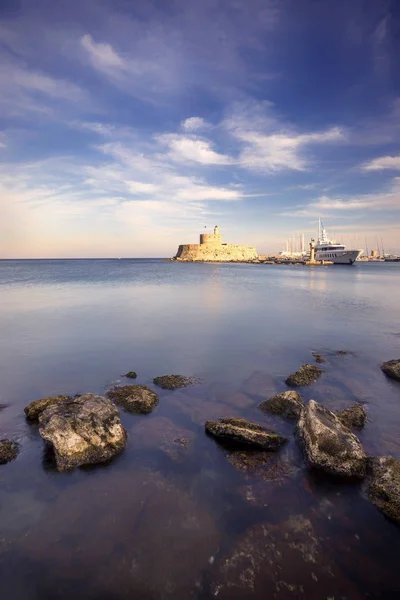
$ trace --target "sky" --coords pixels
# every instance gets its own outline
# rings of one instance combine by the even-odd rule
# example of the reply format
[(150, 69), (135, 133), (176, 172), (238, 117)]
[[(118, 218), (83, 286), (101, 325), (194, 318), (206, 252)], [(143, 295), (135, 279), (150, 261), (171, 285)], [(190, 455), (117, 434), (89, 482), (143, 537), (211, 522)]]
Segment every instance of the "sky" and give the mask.
[(372, 249), (383, 242), (385, 251), (400, 254), (400, 2), (388, 0), (102, 0), (0, 0), (0, 258), (101, 257), (165, 257), (174, 255), (180, 243), (197, 243), (199, 234), (218, 224), (225, 242), (255, 245), (261, 254), (283, 250), (287, 238), (304, 232), (306, 240), (315, 235), (319, 216), (331, 236), (354, 247)]

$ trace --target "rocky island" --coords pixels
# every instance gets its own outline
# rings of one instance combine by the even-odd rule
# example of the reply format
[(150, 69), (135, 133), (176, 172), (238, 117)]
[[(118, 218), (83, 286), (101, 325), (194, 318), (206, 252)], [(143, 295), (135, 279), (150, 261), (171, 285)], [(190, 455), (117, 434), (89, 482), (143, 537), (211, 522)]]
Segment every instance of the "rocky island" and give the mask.
[(252, 246), (237, 245), (222, 243), (222, 236), (219, 232), (218, 226), (214, 226), (214, 234), (200, 233), (200, 244), (187, 244), (179, 245), (178, 250), (173, 260), (191, 262), (241, 262), (258, 259), (257, 249)]

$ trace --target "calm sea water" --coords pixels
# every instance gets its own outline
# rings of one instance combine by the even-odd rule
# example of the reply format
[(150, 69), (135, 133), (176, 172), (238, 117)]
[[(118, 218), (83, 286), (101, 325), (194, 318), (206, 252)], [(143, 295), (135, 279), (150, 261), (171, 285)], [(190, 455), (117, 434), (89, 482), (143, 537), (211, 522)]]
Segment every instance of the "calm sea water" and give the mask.
[[(0, 437), (18, 440), (22, 450), (16, 461), (0, 467), (0, 597), (18, 600), (61, 598), (125, 599), (194, 598), (398, 598), (400, 593), (400, 532), (367, 501), (363, 485), (346, 484), (315, 476), (306, 469), (293, 438), (293, 424), (258, 412), (257, 403), (285, 387), (284, 379), (302, 364), (313, 361), (312, 350), (326, 355), (323, 378), (302, 392), (305, 400), (316, 398), (334, 411), (359, 400), (367, 405), (368, 423), (359, 436), (368, 454), (400, 456), (400, 384), (386, 380), (379, 368), (381, 361), (400, 357), (400, 264), (367, 264), (314, 268), (241, 264), (181, 264), (158, 260), (119, 260), (0, 261), (0, 404), (8, 405), (0, 413)], [(197, 376), (203, 383), (179, 392), (159, 391), (160, 404), (150, 416), (121, 415), (130, 437), (126, 451), (108, 465), (59, 474), (36, 429), (24, 421), (23, 407), (29, 402), (43, 396), (92, 392), (103, 394), (114, 383), (128, 383), (121, 375), (131, 369), (138, 373), (137, 383), (152, 386), (156, 375), (175, 373)], [(204, 434), (204, 420), (221, 416), (242, 416), (273, 427), (290, 438), (288, 444), (260, 468), (246, 469), (240, 453), (229, 452)], [(270, 562), (263, 563), (264, 583), (256, 579), (239, 593), (226, 582), (243, 568), (237, 556), (265, 557), (266, 545), (255, 532), (268, 531)], [(317, 586), (314, 592), (293, 588), (299, 574), (288, 549), (309, 543), (318, 548), (317, 562), (304, 562), (299, 580), (311, 574)], [(307, 526), (307, 537), (293, 541), (293, 518)], [(186, 449), (173, 442), (178, 436), (187, 439)], [(335, 353), (342, 349), (350, 352), (343, 357)], [(267, 597), (264, 586), (272, 586)]]

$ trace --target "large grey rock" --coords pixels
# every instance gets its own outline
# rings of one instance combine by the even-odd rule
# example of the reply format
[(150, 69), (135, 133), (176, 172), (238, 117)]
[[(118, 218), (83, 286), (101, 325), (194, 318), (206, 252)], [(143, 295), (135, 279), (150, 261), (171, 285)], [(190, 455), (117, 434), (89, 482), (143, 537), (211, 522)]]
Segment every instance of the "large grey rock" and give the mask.
[(106, 396), (114, 402), (123, 406), (127, 410), (134, 413), (147, 414), (151, 412), (158, 403), (158, 395), (148, 387), (140, 385), (128, 385), (124, 386), (117, 386), (108, 391)]
[(361, 404), (357, 403), (346, 409), (336, 413), (336, 415), (344, 426), (350, 429), (351, 428), (362, 429), (365, 425), (367, 415), (364, 406)]
[(244, 446), (267, 450), (275, 450), (285, 443), (287, 439), (271, 430), (257, 424), (238, 418), (223, 418), (218, 421), (206, 421), (205, 428), (207, 432), (222, 441), (228, 442), (233, 445)]
[(388, 517), (400, 525), (400, 461), (390, 456), (375, 458), (370, 461), (370, 466), (372, 474), (368, 490), (368, 495), (370, 500)]
[(338, 476), (363, 478), (366, 473), (367, 458), (359, 440), (353, 433), (342, 424), (336, 415), (314, 400), (310, 400), (301, 413), (296, 429), (296, 433), (305, 454), (306, 460), (310, 466)]
[(89, 393), (50, 405), (39, 416), (39, 433), (53, 447), (58, 470), (69, 469), (86, 464), (100, 463), (108, 460), (123, 450), (126, 444), (127, 437), (126, 432), (120, 421), (120, 416), (117, 408), (111, 401), (106, 398)]
[(381, 366), (382, 371), (390, 378), (400, 381), (400, 359), (395, 359), (383, 363)]
[(258, 523), (246, 531), (229, 550), (227, 554), (217, 559), (211, 581), (212, 596), (221, 600), (241, 600), (256, 599), (287, 600), (335, 599), (362, 600), (357, 590), (325, 552), (309, 519), (301, 515), (294, 515), (287, 520), (274, 525), (270, 522)]
[(34, 401), (25, 407), (24, 411), (26, 416), (29, 420), (36, 421), (38, 420), (39, 416), (47, 407), (58, 404), (64, 401), (69, 399), (69, 397), (65, 395), (59, 395), (57, 396), (49, 397), (45, 397)]
[(272, 397), (264, 401), (258, 405), (258, 408), (264, 411), (290, 418), (298, 418), (304, 405), (304, 403), (299, 393), (293, 390), (288, 390)]
[(0, 464), (4, 464), (9, 462), (15, 459), (18, 453), (19, 447), (18, 443), (6, 439), (2, 439), (4, 440), (0, 440)]
[(286, 384), (293, 387), (297, 387), (310, 385), (318, 379), (322, 375), (323, 371), (318, 367), (312, 364), (306, 364), (302, 365), (298, 371), (288, 376), (286, 380)]

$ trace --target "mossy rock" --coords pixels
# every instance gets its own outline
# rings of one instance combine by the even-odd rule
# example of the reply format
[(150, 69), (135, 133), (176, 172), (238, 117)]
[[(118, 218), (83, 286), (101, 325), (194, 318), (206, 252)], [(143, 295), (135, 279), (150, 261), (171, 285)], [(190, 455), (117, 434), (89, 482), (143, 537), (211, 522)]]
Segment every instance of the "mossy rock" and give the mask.
[(381, 366), (381, 370), (383, 371), (386, 376), (397, 381), (400, 381), (400, 359), (394, 359), (396, 360), (391, 360), (383, 363)]
[(264, 401), (257, 406), (263, 411), (289, 418), (298, 418), (304, 405), (304, 403), (299, 393), (293, 390), (288, 391), (276, 395)]
[(133, 371), (130, 371), (128, 372), (123, 376), (130, 379), (136, 379), (137, 377), (137, 373)]
[(181, 375), (167, 375), (155, 377), (153, 380), (154, 384), (163, 389), (173, 390), (189, 386), (195, 383), (195, 378)]
[(219, 439), (232, 445), (250, 447), (266, 450), (276, 450), (286, 442), (286, 438), (267, 428), (258, 424), (250, 422), (240, 418), (223, 418), (218, 421), (212, 421), (210, 420), (205, 423), (205, 430), (211, 435)]
[(319, 363), (325, 363), (326, 361), (326, 360), (321, 354), (316, 352), (312, 352), (313, 357), (314, 357), (316, 362)]
[(364, 406), (361, 404), (354, 404), (354, 405), (342, 411), (336, 413), (336, 415), (343, 425), (350, 429), (352, 428), (361, 429), (365, 426), (366, 418), (367, 415)]
[(5, 464), (15, 459), (17, 456), (19, 449), (19, 444), (10, 440), (5, 439), (0, 441), (0, 464)]
[(158, 403), (158, 395), (148, 387), (140, 385), (127, 385), (125, 386), (117, 386), (108, 391), (106, 395), (108, 398), (117, 404), (121, 405), (130, 412), (142, 414), (148, 414), (153, 410)]
[(312, 364), (307, 363), (307, 364), (302, 365), (298, 371), (290, 375), (286, 380), (286, 384), (293, 387), (298, 387), (311, 385), (313, 383), (322, 375), (323, 371), (318, 367)]
[(400, 461), (391, 456), (385, 456), (383, 457), (375, 458), (370, 461), (370, 467), (372, 475), (368, 491), (368, 497), (388, 518), (400, 525)]
[(27, 418), (32, 421), (37, 421), (40, 415), (44, 410), (50, 406), (63, 402), (68, 401), (71, 397), (64, 395), (57, 395), (59, 396), (41, 398), (32, 402), (25, 407), (24, 411)]

